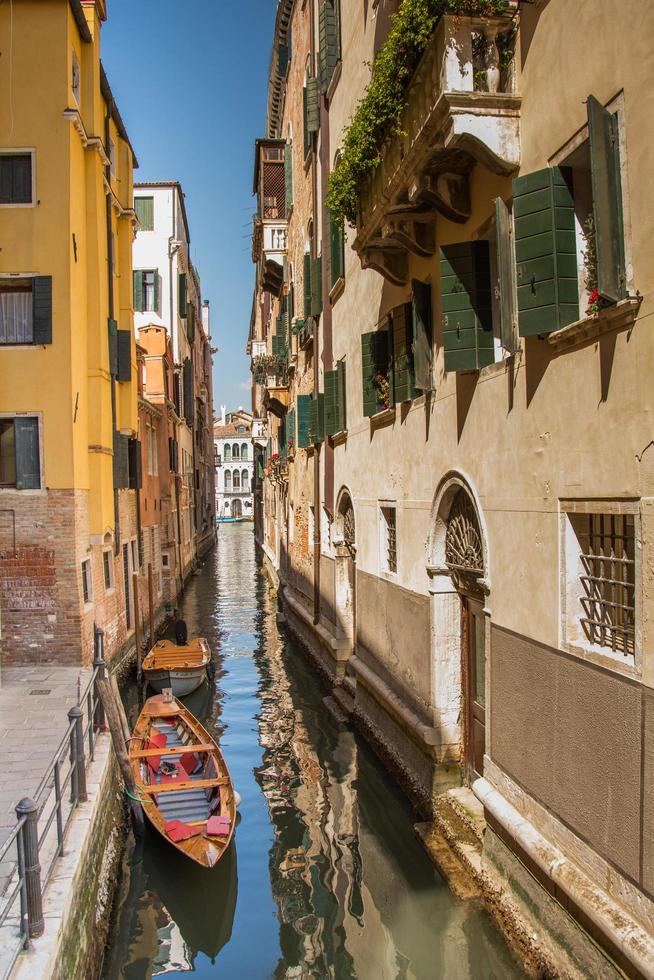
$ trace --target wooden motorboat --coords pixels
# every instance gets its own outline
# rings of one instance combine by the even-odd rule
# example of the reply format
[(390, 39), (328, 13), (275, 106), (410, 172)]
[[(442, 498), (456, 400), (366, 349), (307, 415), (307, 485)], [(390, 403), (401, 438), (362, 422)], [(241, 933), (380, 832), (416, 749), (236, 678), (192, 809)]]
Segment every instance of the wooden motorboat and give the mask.
[(207, 641), (201, 637), (194, 637), (186, 645), (180, 646), (169, 640), (161, 640), (156, 643), (145, 657), (142, 666), (144, 677), (155, 691), (161, 692), (169, 687), (177, 698), (189, 694), (200, 686), (207, 675), (207, 669), (211, 661), (211, 652)]
[(202, 866), (209, 868), (215, 866), (227, 849), (232, 838), (236, 816), (234, 790), (226, 764), (218, 746), (203, 726), (182, 704), (168, 693), (148, 698), (137, 721), (130, 743), (129, 756), (138, 795), (146, 815), (154, 827), (180, 852)]

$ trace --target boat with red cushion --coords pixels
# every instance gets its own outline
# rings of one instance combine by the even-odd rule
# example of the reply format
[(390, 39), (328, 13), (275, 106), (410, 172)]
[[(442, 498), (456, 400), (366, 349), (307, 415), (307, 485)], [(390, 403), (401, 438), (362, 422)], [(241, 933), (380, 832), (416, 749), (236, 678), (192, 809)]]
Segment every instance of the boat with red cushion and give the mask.
[(139, 797), (146, 815), (157, 831), (183, 854), (202, 866), (210, 868), (216, 865), (229, 846), (233, 834), (236, 814), (234, 789), (226, 763), (216, 743), (199, 721), (168, 691), (147, 700), (136, 723), (130, 743), (129, 757)]

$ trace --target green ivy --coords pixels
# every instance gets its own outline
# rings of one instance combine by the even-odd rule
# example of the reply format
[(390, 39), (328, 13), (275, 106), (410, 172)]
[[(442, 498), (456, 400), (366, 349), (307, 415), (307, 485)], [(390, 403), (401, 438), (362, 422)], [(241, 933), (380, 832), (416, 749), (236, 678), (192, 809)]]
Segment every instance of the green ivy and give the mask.
[(335, 220), (341, 225), (346, 219), (351, 225), (355, 224), (359, 189), (364, 179), (380, 162), (379, 150), (385, 138), (398, 133), (401, 114), (405, 105), (405, 91), (442, 15), (490, 16), (505, 13), (509, 0), (404, 0), (397, 12), (392, 17), (392, 24), (387, 39), (375, 58), (370, 83), (345, 134), (341, 155), (329, 178), (328, 205)]

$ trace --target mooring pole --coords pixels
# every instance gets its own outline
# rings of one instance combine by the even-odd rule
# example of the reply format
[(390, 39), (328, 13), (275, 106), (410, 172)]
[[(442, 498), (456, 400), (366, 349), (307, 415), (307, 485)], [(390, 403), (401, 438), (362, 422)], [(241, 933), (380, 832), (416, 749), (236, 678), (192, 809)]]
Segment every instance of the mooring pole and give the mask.
[(19, 856), (22, 860), (25, 883), (26, 909), (21, 911), (27, 916), (27, 936), (32, 937), (40, 936), (44, 930), (44, 922), (41, 887), (38, 834), (38, 807), (35, 801), (29, 798), (23, 798), (16, 807), (16, 814), (19, 820), (25, 816), (25, 822), (21, 830), (22, 850), (19, 843)]
[(143, 836), (144, 828), (144, 818), (138, 795), (137, 789), (126, 746), (126, 740), (129, 736), (129, 732), (123, 706), (114, 677), (100, 680), (98, 684), (100, 696), (103, 702), (116, 757), (124, 783), (125, 790), (128, 797), (132, 818), (135, 837)]
[(140, 685), (142, 678), (142, 662), (141, 635), (140, 631), (141, 627), (140, 616), (139, 591), (139, 578), (138, 573), (134, 572), (133, 577), (134, 610), (135, 620), (135, 638), (137, 662), (137, 680)]

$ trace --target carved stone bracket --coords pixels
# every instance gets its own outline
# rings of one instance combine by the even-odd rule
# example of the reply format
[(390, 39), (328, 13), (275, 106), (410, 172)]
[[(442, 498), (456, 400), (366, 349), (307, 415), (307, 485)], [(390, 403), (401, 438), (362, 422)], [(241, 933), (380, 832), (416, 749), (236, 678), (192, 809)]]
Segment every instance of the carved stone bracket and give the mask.
[(406, 285), (409, 274), (407, 253), (396, 249), (388, 250), (389, 243), (375, 243), (364, 250), (361, 256), (361, 264), (364, 269), (371, 268), (378, 272), (392, 284), (400, 286)]
[(468, 220), (471, 214), (471, 208), (468, 173), (445, 172), (427, 173), (417, 176), (409, 188), (409, 200), (412, 204), (428, 206), (439, 212), (449, 220), (462, 223)]

